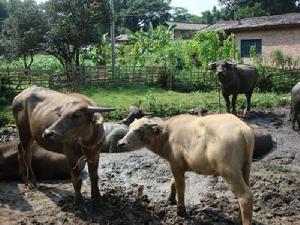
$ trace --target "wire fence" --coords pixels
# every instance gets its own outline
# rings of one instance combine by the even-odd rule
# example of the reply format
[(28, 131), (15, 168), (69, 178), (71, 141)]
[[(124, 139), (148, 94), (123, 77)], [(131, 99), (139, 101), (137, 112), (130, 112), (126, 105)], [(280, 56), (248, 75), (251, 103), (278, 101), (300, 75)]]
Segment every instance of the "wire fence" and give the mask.
[[(13, 89), (18, 92), (30, 86), (35, 85), (49, 88), (60, 91), (76, 91), (82, 88), (128, 84), (134, 85), (138, 84), (149, 85), (159, 85), (167, 89), (184, 92), (197, 91), (211, 91), (218, 90), (218, 82), (213, 72), (209, 71), (205, 71), (195, 68), (188, 70), (179, 70), (175, 68), (152, 66), (147, 66), (141, 67), (137, 66), (123, 67), (117, 68), (115, 73), (113, 74), (110, 67), (102, 66), (85, 66), (83, 67), (73, 67), (67, 70), (56, 71), (52, 70), (38, 70), (12, 69), (10, 68), (0, 69), (0, 80), (1, 84)], [(295, 84), (300, 81), (300, 69), (287, 70), (285, 69), (267, 69), (259, 71), (259, 79), (257, 85), (257, 91), (270, 91), (285, 92), (290, 91)]]

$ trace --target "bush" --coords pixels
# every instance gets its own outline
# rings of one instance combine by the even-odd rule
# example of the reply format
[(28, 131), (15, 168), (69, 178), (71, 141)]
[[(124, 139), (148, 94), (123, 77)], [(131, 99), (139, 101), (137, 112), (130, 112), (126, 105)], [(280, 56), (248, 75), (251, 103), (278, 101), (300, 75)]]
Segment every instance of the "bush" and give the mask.
[[(0, 82), (0, 103), (1, 107), (0, 116), (0, 127), (1, 127), (11, 122), (11, 118), (9, 118), (9, 116), (7, 112), (4, 111), (7, 110), (8, 107), (5, 106), (8, 106), (10, 104), (14, 96), (14, 94), (13, 90), (5, 86)], [(9, 113), (11, 114), (10, 110)]]

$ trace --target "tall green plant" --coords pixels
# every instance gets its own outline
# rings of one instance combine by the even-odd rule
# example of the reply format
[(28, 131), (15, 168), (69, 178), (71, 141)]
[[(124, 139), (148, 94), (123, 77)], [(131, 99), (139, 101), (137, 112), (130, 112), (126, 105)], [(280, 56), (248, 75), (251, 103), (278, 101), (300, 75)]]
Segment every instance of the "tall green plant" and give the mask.
[(206, 69), (209, 63), (218, 59), (223, 59), (229, 61), (235, 60), (236, 61), (241, 61), (241, 57), (239, 56), (235, 38), (233, 34), (229, 36), (222, 42), (221, 39), (224, 39), (225, 35), (225, 32), (221, 30), (215, 31), (201, 31), (196, 34), (194, 39), (195, 41), (194, 48), (197, 53), (202, 69)]
[(139, 31), (132, 34), (129, 38), (132, 45), (132, 49), (130, 53), (134, 65), (141, 65), (141, 66), (145, 65), (147, 56), (158, 52), (163, 51), (170, 46), (171, 40), (171, 36), (174, 30), (175, 26), (170, 26), (172, 27), (167, 28), (160, 26), (158, 26), (155, 30), (153, 27), (151, 23), (149, 23), (147, 32), (146, 32), (142, 29)]

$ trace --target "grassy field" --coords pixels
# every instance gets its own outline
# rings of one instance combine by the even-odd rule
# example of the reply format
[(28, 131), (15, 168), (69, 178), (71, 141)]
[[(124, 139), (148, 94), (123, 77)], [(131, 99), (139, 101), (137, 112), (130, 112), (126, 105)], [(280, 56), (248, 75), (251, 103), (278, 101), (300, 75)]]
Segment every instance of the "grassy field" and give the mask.
[[(125, 109), (132, 105), (136, 105), (140, 104), (141, 108), (146, 111), (151, 112), (158, 116), (168, 116), (183, 113), (193, 108), (200, 107), (204, 107), (213, 111), (225, 111), (225, 107), (223, 98), (221, 95), (221, 103), (219, 108), (219, 96), (217, 92), (202, 92), (182, 93), (170, 91), (155, 87), (139, 86), (115, 86), (117, 87), (83, 89), (81, 92), (92, 98), (99, 106), (116, 107), (117, 111), (108, 115), (112, 119), (118, 119), (123, 118), (126, 114)], [(290, 101), (290, 94), (264, 93), (254, 93), (252, 99), (252, 106), (258, 108), (269, 108), (277, 106), (282, 106), (288, 104)], [(244, 95), (239, 95), (237, 103), (237, 109), (243, 107), (245, 99)]]
[[(127, 109), (132, 105), (136, 105), (140, 104), (140, 106), (144, 111), (151, 112), (158, 116), (170, 116), (186, 112), (192, 108), (203, 107), (213, 111), (225, 111), (224, 101), (221, 96), (221, 104), (219, 109), (219, 97), (217, 92), (210, 92), (202, 93), (204, 92), (181, 93), (172, 91), (168, 91), (157, 87), (139, 86), (111, 86), (113, 87), (101, 88), (90, 88), (81, 90), (81, 93), (85, 94), (95, 101), (99, 106), (114, 107), (117, 109), (116, 111), (105, 115), (106, 120), (118, 120), (122, 118), (126, 115), (125, 109)], [(254, 93), (252, 99), (252, 106), (258, 108), (269, 108), (289, 104), (290, 100), (289, 94), (265, 93)], [(13, 119), (10, 106), (1, 107), (0, 113), (6, 118), (9, 123), (14, 123), (14, 119)], [(244, 95), (239, 95), (237, 103), (237, 110), (243, 106), (245, 99)]]

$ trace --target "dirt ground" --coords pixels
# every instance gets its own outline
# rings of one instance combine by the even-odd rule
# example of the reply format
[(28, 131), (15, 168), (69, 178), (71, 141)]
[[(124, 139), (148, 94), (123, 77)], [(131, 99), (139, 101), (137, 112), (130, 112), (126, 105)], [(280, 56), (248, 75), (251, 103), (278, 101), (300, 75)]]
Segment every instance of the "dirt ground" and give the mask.
[[(135, 152), (110, 154), (104, 153), (100, 155), (99, 176), (99, 186), (102, 197), (100, 206), (95, 207), (90, 199), (90, 185), (86, 170), (83, 172), (84, 180), (82, 190), (88, 211), (85, 216), (73, 208), (73, 188), (70, 181), (41, 182), (39, 190), (30, 190), (20, 182), (0, 182), (0, 224), (102, 224), (106, 225), (119, 224), (176, 224), (189, 225), (238, 224), (238, 206), (237, 201), (229, 190), (222, 178), (196, 175), (192, 173), (186, 173), (186, 202), (189, 218), (183, 218), (176, 216), (176, 206), (171, 206), (166, 203), (169, 192), (171, 173), (167, 162), (147, 150), (143, 149)], [(253, 163), (250, 181), (255, 198), (254, 213), (254, 224), (295, 224), (300, 224), (300, 133), (291, 130), (288, 118), (289, 109), (285, 107), (266, 111), (256, 111), (249, 120), (261, 126), (271, 133), (275, 143), (271, 152), (263, 158)], [(142, 197), (137, 196), (138, 189), (143, 189)]]

